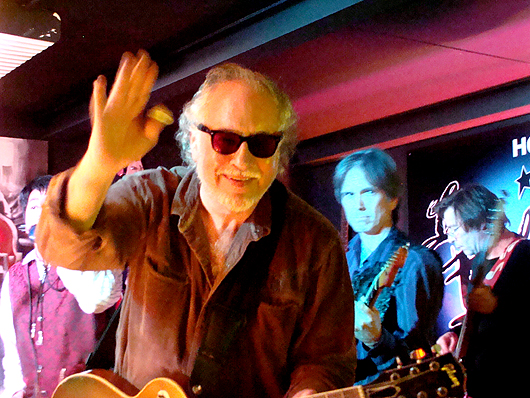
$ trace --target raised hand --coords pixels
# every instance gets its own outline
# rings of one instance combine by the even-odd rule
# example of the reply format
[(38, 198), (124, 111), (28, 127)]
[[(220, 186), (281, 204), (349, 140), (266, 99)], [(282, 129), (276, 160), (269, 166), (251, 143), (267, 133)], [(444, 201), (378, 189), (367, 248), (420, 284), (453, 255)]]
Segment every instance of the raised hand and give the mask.
[(160, 133), (165, 126), (173, 122), (171, 112), (161, 105), (145, 114), (145, 108), (158, 75), (158, 68), (145, 51), (139, 51), (137, 55), (125, 53), (122, 58), (115, 81), (108, 96), (106, 80), (102, 75), (95, 81), (90, 108), (92, 132), (87, 151), (73, 172), (68, 183), (67, 197), (65, 207), (67, 217), (75, 229), (81, 232), (91, 228), (98, 214), (115, 174), (130, 163), (143, 157), (157, 142)]
[[(122, 58), (115, 81), (107, 98), (107, 83), (104, 76), (99, 76), (94, 85), (90, 109), (92, 125), (92, 133), (87, 154), (94, 161), (96, 160), (112, 174), (124, 167), (132, 161), (142, 158), (157, 143), (160, 132), (169, 123), (146, 116), (144, 110), (158, 74), (158, 68), (145, 51), (139, 51), (136, 56), (130, 53), (125, 53)], [(172, 119), (169, 110), (160, 108)]]

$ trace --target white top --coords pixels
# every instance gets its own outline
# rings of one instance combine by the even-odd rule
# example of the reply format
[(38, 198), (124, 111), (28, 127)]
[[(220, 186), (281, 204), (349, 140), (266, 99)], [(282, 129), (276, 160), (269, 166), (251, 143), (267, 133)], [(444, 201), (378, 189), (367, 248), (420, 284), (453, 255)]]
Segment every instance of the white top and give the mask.
[[(122, 270), (96, 271), (78, 271), (57, 267), (57, 274), (69, 292), (73, 294), (84, 313), (100, 313), (114, 305), (122, 296)], [(11, 398), (15, 393), (24, 389), (25, 385), (22, 374), (19, 355), (16, 346), (16, 340), (12, 309), (9, 292), (9, 271), (5, 276), (0, 292), (0, 333), (4, 346), (4, 357), (2, 362), (4, 371), (4, 391), (0, 394), (0, 398)], [(24, 265), (35, 260), (40, 278), (43, 279), (45, 274), (45, 266), (36, 250), (32, 250), (22, 261)]]

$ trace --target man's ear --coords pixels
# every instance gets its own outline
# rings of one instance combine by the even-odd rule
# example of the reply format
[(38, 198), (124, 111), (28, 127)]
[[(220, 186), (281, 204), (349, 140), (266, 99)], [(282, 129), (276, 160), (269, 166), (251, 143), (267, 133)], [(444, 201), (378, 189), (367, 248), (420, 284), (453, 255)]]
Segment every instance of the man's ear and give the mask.
[(484, 233), (489, 235), (493, 235), (494, 231), (494, 225), (491, 223), (486, 222), (482, 223), (480, 227), (480, 231)]
[(190, 150), (190, 154), (193, 160), (196, 161), (196, 154), (198, 150), (198, 141), (197, 136), (192, 129), (189, 132), (189, 140)]

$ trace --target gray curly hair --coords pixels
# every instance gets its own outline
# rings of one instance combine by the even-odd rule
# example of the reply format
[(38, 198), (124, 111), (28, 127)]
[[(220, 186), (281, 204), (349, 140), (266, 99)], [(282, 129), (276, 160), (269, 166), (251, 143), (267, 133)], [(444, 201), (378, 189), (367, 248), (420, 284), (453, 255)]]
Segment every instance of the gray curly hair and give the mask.
[(199, 122), (198, 117), (201, 107), (209, 90), (223, 82), (240, 80), (248, 84), (259, 92), (267, 93), (271, 96), (277, 105), (280, 115), (280, 129), (283, 133), (283, 138), (279, 145), (280, 155), (280, 173), (286, 169), (295, 150), (297, 142), (297, 133), (296, 129), (297, 117), (289, 98), (272, 80), (262, 74), (255, 72), (233, 63), (226, 63), (213, 68), (208, 72), (205, 80), (189, 102), (185, 104), (179, 119), (179, 129), (174, 136), (181, 148), (181, 157), (184, 163), (192, 168), (196, 166), (191, 154), (190, 141), (190, 129)]

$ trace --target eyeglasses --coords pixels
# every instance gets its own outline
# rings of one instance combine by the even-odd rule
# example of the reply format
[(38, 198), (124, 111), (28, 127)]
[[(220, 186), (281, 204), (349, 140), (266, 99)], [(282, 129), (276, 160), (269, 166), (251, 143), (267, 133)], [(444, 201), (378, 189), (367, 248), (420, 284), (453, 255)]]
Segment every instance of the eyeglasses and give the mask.
[(258, 158), (267, 158), (273, 156), (283, 136), (276, 134), (259, 133), (247, 136), (242, 136), (230, 130), (212, 130), (202, 124), (197, 125), (197, 129), (211, 136), (211, 144), (213, 149), (220, 154), (227, 155), (235, 153), (239, 148), (243, 142), (247, 142), (248, 148), (251, 154)]
[(459, 229), (463, 227), (463, 224), (456, 224), (458, 225), (453, 225), (449, 226), (445, 225), (443, 227), (443, 231), (445, 235), (450, 236), (454, 236)]

